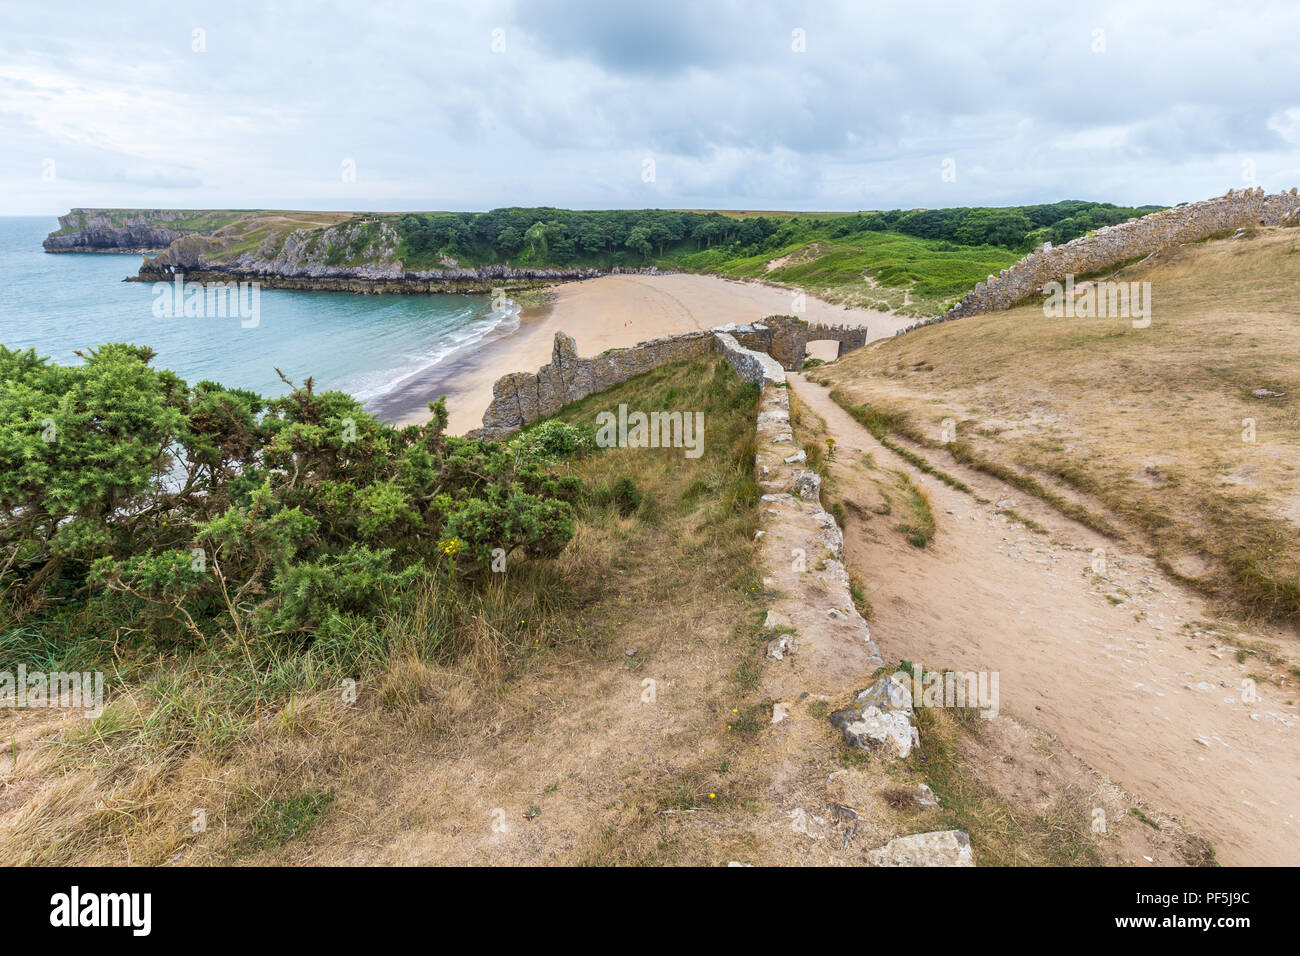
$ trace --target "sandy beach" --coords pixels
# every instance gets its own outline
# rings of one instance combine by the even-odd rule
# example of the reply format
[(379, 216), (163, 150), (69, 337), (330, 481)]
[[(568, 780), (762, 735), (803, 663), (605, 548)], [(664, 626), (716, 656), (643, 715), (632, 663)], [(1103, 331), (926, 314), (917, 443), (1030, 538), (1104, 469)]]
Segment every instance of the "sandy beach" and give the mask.
[[(451, 355), (369, 404), (369, 410), (400, 425), (427, 421), (427, 403), (442, 395), (447, 397), (450, 434), (462, 434), (479, 426), (492, 397), (492, 386), (499, 377), (511, 372), (533, 372), (550, 361), (555, 331), (564, 331), (575, 339), (581, 355), (592, 355), (609, 348), (621, 348), (666, 335), (733, 323), (746, 324), (770, 315), (794, 313), (792, 291), (776, 287), (693, 274), (613, 275), (555, 286), (553, 301), (545, 307), (523, 311), (517, 331), (483, 341)], [(914, 320), (886, 313), (838, 306), (807, 295), (801, 317), (812, 323), (849, 323), (867, 325), (871, 340), (888, 337)], [(809, 356), (832, 357), (819, 354), (816, 344), (809, 346)]]

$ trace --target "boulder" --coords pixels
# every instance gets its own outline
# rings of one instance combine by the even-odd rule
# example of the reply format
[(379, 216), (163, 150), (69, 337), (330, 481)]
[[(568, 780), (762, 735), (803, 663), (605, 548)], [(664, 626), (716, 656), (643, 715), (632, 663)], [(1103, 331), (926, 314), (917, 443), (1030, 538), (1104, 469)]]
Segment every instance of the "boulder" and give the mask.
[(840, 729), (848, 746), (905, 758), (919, 745), (919, 733), (915, 725), (911, 694), (905, 675), (893, 674), (876, 681), (873, 685), (859, 694), (850, 708), (832, 713), (829, 718), (833, 725)]
[[(766, 648), (766, 657), (771, 660), (778, 661), (783, 660), (797, 652), (798, 648), (798, 642), (794, 635), (788, 634), (783, 634), (767, 642)], [(769, 610), (767, 627), (773, 626), (770, 622), (774, 614)]]
[(867, 853), (868, 865), (884, 867), (973, 867), (974, 863), (968, 833), (962, 830), (944, 830), (896, 838), (884, 846)]
[(795, 475), (790, 488), (790, 493), (806, 500), (818, 500), (820, 494), (821, 478), (814, 472), (806, 470), (798, 470)]

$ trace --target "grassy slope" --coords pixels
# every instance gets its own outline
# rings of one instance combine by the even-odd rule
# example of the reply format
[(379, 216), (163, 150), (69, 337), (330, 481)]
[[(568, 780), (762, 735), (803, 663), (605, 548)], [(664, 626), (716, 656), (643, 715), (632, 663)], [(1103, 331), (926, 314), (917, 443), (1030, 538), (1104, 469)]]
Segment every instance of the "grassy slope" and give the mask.
[[(564, 409), (558, 417), (580, 424), (615, 406), (703, 410), (707, 450), (697, 461), (674, 449), (610, 449), (562, 466), (585, 482), (575, 538), (554, 562), (518, 562), (449, 599), (432, 581), (386, 623), (381, 643), (352, 649), (350, 663), (244, 645), (168, 654), (88, 629), (83, 641), (55, 645), (30, 634), (7, 636), (3, 655), (48, 669), (108, 669), (111, 705), (93, 722), (48, 710), (0, 712), (0, 732), (13, 754), (0, 769), (0, 860), (35, 863), (582, 863), (589, 864), (862, 863), (865, 851), (901, 834), (953, 826), (968, 829), (982, 864), (1112, 863), (1158, 841), (1190, 860), (1176, 827), (1158, 833), (1124, 817), (1099, 846), (1087, 832), (1099, 780), (1028, 731), (945, 712), (922, 712), (923, 750), (906, 762), (886, 762), (846, 749), (825, 717), (842, 701), (800, 700), (783, 728), (769, 728), (772, 701), (762, 697), (765, 594), (753, 544), (758, 491), (752, 476), (756, 390), (739, 382), (723, 362), (669, 365)], [(825, 809), (828, 796), (860, 813), (848, 836)], [(940, 795), (943, 810), (919, 811), (910, 797), (923, 779)], [(1012, 764), (1035, 776), (1030, 801), (1020, 780), (998, 780)], [(800, 438), (820, 447), (816, 423), (799, 415)], [(510, 833), (498, 839), (489, 828), (499, 807)], [(807, 827), (791, 826), (791, 807), (807, 807)], [(644, 703), (645, 679), (657, 681), (658, 701)], [(339, 693), (356, 678), (356, 703)]]
[[(840, 389), (845, 402), (867, 406), (882, 427), (937, 445), (943, 418), (955, 420), (958, 440), (949, 447), (958, 457), (1017, 478), (1028, 491), (1036, 488), (1106, 528), (1126, 529), (1144, 538), (1168, 568), (1254, 614), (1300, 620), (1300, 548), (1296, 544), (1300, 509), (1300, 329), (1291, 305), (1300, 295), (1300, 231), (1272, 229), (1250, 239), (1214, 241), (1179, 247), (1120, 274), (1120, 281), (1151, 281), (1155, 315), (1149, 329), (1135, 329), (1122, 318), (1046, 319), (1038, 303), (921, 330), (858, 353), (815, 373)], [(1242, 441), (1245, 419), (1255, 420), (1256, 442)], [(1281, 397), (1256, 398), (1258, 387), (1284, 393)]]
[[(107, 672), (109, 706), (98, 719), (49, 724), (50, 711), (0, 713), (0, 728), (15, 757), (5, 761), (6, 790), (28, 799), (14, 828), (0, 836), (0, 860), (36, 862), (78, 861), (160, 863), (178, 851), (201, 860), (229, 860), (269, 851), (313, 825), (350, 786), (364, 787), (364, 779), (344, 772), (360, 739), (384, 755), (433, 735), (449, 754), (473, 739), (509, 705), (516, 717), (534, 708), (528, 685), (586, 668), (642, 666), (622, 656), (627, 643), (649, 652), (657, 642), (675, 634), (709, 635), (725, 648), (702, 718), (716, 731), (728, 707), (744, 708), (753, 683), (732, 681), (727, 669), (757, 668), (762, 648), (747, 637), (759, 601), (752, 540), (757, 492), (751, 474), (756, 389), (739, 382), (725, 363), (662, 368), (609, 394), (607, 401), (704, 410), (709, 426), (705, 455), (690, 461), (678, 450), (611, 449), (558, 468), (580, 476), (587, 487), (574, 540), (562, 557), (549, 563), (512, 556), (508, 575), (488, 575), (453, 594), (431, 580), (385, 622), (380, 640), (353, 647), (315, 648), (311, 655), (273, 647), (234, 645), (177, 653), (103, 632), (102, 622), (83, 621), (81, 640), (55, 639), (30, 628), (0, 636), (2, 658), (44, 671), (101, 669)], [(612, 490), (620, 477), (633, 478), (642, 500), (631, 509)], [(206, 834), (191, 833), (191, 809), (198, 807), (214, 818)], [(597, 398), (566, 410), (564, 418), (592, 419)], [(340, 692), (348, 678), (357, 679), (358, 703), (347, 707)], [(699, 785), (729, 790), (715, 775)]]
[(818, 239), (796, 242), (775, 252), (740, 259), (721, 251), (711, 250), (684, 257), (681, 264), (693, 270), (739, 278), (760, 279), (800, 288), (846, 304), (918, 315), (937, 315), (950, 301), (1021, 257), (1016, 252), (992, 246), (970, 247), (885, 232), (860, 234), (838, 239)]
[[(290, 212), (285, 213), (267, 210), (176, 210), (185, 214), (180, 217), (161, 222), (176, 231), (210, 232), (244, 222), (272, 217), (281, 217), (287, 220), (300, 219), (304, 222), (318, 221), (322, 214)], [(112, 225), (123, 226), (130, 219), (139, 217), (152, 211), (148, 209), (107, 209), (87, 211), (104, 216)], [(69, 225), (61, 227), (52, 234), (57, 235), (75, 231), (84, 227), (85, 216), (80, 216)]]

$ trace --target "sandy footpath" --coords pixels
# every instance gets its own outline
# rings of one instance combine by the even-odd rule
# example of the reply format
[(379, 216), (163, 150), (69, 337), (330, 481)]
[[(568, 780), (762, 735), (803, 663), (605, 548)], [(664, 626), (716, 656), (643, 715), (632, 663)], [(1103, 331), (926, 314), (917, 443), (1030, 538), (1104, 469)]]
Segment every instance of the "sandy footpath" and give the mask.
[[(833, 469), (836, 497), (861, 504), (872, 502), (871, 472), (859, 463), (868, 451), (879, 469), (907, 471), (929, 496), (939, 530), (929, 548), (917, 549), (871, 511), (851, 512), (845, 535), (846, 566), (861, 577), (874, 612), (870, 629), (886, 660), (908, 660), (925, 668), (1000, 673), (1000, 709), (1037, 727), (1090, 766), (1211, 840), (1224, 865), (1297, 865), (1300, 861), (1300, 756), (1295, 688), (1251, 678), (1277, 669), (1250, 657), (1238, 661), (1235, 647), (1207, 622), (1215, 619), (1199, 595), (1166, 578), (1153, 561), (1064, 518), (1042, 502), (949, 460), (940, 464), (988, 500), (987, 505), (924, 475), (878, 443), (830, 398), (827, 390), (796, 374), (790, 382), (803, 406), (822, 418), (838, 441)], [(1040, 536), (997, 511), (1002, 499), (1049, 529)], [(1284, 635), (1243, 631), (1247, 643), (1266, 637), (1285, 642)], [(1105, 550), (1102, 571), (1093, 568), (1097, 548)]]
[[(406, 384), (371, 402), (368, 409), (399, 424), (419, 423), (428, 419), (427, 403), (441, 395), (447, 396), (450, 433), (461, 434), (480, 425), (497, 378), (511, 372), (532, 372), (550, 361), (555, 331), (563, 331), (574, 337), (581, 355), (593, 355), (610, 348), (628, 347), (656, 337), (731, 323), (748, 323), (772, 314), (795, 314), (795, 303), (791, 290), (688, 273), (661, 275), (613, 275), (555, 286), (555, 300), (547, 307), (523, 312), (517, 332), (483, 341), (410, 378)], [(846, 308), (807, 296), (800, 317), (815, 323), (850, 323), (867, 325), (871, 340), (888, 336), (914, 321), (877, 311)]]

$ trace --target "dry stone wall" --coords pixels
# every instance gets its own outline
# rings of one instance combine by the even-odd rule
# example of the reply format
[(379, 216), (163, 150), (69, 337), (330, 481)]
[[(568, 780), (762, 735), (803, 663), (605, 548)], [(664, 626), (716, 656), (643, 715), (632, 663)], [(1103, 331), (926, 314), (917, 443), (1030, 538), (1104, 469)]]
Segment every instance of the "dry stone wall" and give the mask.
[(742, 377), (761, 383), (784, 380), (784, 369), (796, 370), (802, 366), (808, 340), (839, 340), (841, 352), (866, 343), (867, 330), (862, 326), (812, 325), (790, 316), (775, 316), (745, 326), (729, 325), (650, 340), (626, 349), (614, 349), (590, 358), (579, 357), (574, 340), (564, 332), (556, 332), (551, 362), (534, 373), (512, 373), (499, 378), (493, 387), (493, 399), (485, 413), (482, 426), (470, 435), (490, 440), (503, 438), (529, 423), (554, 414), (569, 403), (607, 389), (665, 364), (720, 352)]
[(956, 306), (941, 315), (917, 323), (899, 332), (971, 315), (1007, 309), (1023, 299), (1040, 293), (1045, 282), (1063, 281), (1067, 275), (1083, 276), (1177, 245), (1256, 225), (1274, 226), (1284, 224), (1300, 214), (1300, 196), (1294, 187), (1289, 193), (1266, 194), (1262, 188), (1229, 192), (1221, 197), (1164, 210), (1103, 229), (1056, 247), (1047, 244), (974, 288)]
[(786, 371), (776, 360), (766, 353), (745, 348), (729, 333), (718, 331), (715, 335), (715, 345), (718, 350), (742, 379), (753, 382), (763, 387), (770, 383), (786, 384)]
[(834, 517), (820, 504), (821, 477), (808, 466), (806, 453), (798, 444), (792, 428), (789, 388), (781, 381), (763, 387), (756, 424), (756, 478), (761, 490), (759, 543), (764, 571), (763, 586), (776, 595), (764, 621), (771, 634), (766, 655), (775, 662), (796, 654), (801, 660), (799, 671), (783, 670), (774, 676), (772, 688), (779, 694), (796, 694), (811, 672), (824, 676), (835, 686), (860, 681), (881, 664), (881, 655), (853, 601), (848, 573), (843, 562), (843, 534)]

